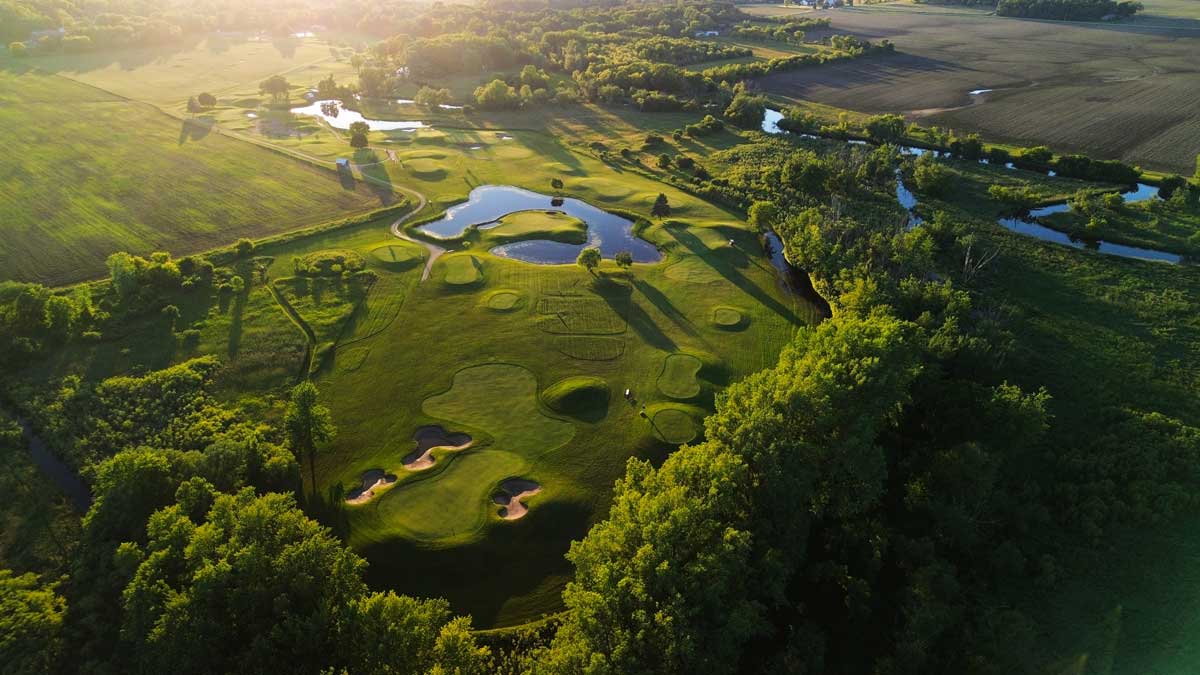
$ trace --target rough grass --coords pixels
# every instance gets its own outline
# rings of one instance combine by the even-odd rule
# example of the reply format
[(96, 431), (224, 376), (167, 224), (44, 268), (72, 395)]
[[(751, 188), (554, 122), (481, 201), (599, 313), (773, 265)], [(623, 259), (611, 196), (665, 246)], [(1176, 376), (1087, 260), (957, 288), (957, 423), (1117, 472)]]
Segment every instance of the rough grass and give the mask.
[(104, 258), (118, 249), (145, 255), (159, 249), (181, 254), (227, 245), (241, 236), (258, 237), (300, 228), (381, 205), (379, 198), (361, 186), (342, 186), (335, 174), (213, 132), (204, 121), (176, 121), (154, 109), (60, 77), (19, 70), (0, 64), (0, 142), (9, 158), (0, 176), (0, 278), (61, 284), (104, 275)]

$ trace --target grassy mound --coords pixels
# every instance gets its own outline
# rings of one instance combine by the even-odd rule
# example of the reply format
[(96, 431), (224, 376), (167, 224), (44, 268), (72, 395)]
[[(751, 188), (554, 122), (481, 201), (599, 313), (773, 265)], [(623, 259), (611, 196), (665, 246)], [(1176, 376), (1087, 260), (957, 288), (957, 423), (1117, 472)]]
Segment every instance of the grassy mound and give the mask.
[(674, 353), (667, 356), (657, 382), (658, 389), (664, 394), (674, 399), (685, 400), (696, 397), (700, 392), (700, 384), (697, 376), (703, 365), (702, 361), (694, 355), (682, 353)]
[(436, 159), (428, 158), (418, 158), (404, 161), (404, 166), (412, 174), (417, 177), (428, 180), (438, 179), (445, 176), (447, 172), (447, 167), (443, 162)]
[(392, 244), (376, 248), (371, 251), (372, 256), (375, 260), (388, 266), (399, 269), (408, 268), (421, 262), (424, 258), (424, 251), (412, 246)]
[(498, 290), (488, 295), (484, 303), (487, 308), (499, 312), (510, 312), (521, 308), (524, 304), (524, 295), (518, 291), (510, 290)]
[(442, 266), (445, 272), (444, 279), (445, 283), (455, 286), (469, 286), (482, 280), (483, 275), (480, 263), (474, 256), (464, 254), (442, 257), (443, 262)]
[(560, 211), (542, 210), (529, 210), (508, 214), (501, 218), (498, 225), (486, 229), (487, 236), (500, 240), (547, 239), (574, 244), (582, 244), (587, 242), (587, 225), (581, 220)]
[(662, 441), (676, 445), (691, 442), (699, 435), (700, 427), (695, 412), (684, 407), (669, 405), (651, 406), (647, 414), (653, 434)]
[(711, 317), (712, 324), (718, 328), (725, 330), (739, 330), (744, 329), (749, 322), (747, 318), (738, 309), (727, 306), (719, 306), (713, 309)]
[(605, 201), (617, 201), (625, 198), (632, 194), (633, 190), (624, 183), (603, 178), (585, 178), (578, 181), (579, 186), (593, 193), (598, 200)]
[(604, 379), (592, 376), (574, 376), (562, 379), (545, 389), (541, 395), (542, 402), (553, 411), (594, 421), (604, 417), (611, 394), (610, 387)]

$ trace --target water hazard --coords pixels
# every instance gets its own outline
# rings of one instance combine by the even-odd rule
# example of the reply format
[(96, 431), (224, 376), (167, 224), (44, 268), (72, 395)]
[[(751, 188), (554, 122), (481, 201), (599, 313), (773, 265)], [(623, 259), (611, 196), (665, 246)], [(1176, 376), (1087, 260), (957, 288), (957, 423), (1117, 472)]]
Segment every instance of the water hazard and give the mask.
[(485, 230), (498, 224), (499, 219), (512, 213), (530, 210), (551, 210), (568, 214), (581, 220), (587, 225), (588, 241), (584, 244), (574, 244), (545, 240), (525, 240), (495, 247), (490, 251), (495, 255), (538, 264), (558, 264), (573, 263), (581, 250), (587, 247), (599, 248), (603, 258), (613, 258), (618, 251), (630, 251), (635, 262), (658, 262), (662, 257), (653, 244), (633, 234), (631, 221), (574, 198), (558, 198), (511, 186), (489, 186), (476, 187), (470, 194), (468, 201), (447, 209), (444, 217), (416, 228), (421, 232), (441, 238), (457, 238), (473, 226)]
[[(412, 131), (423, 128), (427, 128), (429, 124), (419, 121), (376, 120), (367, 118), (357, 111), (346, 109), (339, 100), (322, 100), (313, 102), (307, 106), (290, 109), (291, 113), (321, 118), (336, 129), (348, 130), (353, 122), (366, 122), (372, 131)], [(331, 115), (329, 112), (337, 113)]]

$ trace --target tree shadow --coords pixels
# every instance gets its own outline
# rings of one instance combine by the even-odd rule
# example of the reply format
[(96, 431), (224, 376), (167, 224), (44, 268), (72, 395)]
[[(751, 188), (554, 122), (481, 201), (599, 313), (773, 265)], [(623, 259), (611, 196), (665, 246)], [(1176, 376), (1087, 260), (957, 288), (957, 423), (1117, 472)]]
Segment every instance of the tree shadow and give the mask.
[(178, 145), (182, 145), (188, 141), (197, 142), (208, 136), (215, 124), (215, 119), (210, 116), (196, 117), (183, 120), (178, 141)]
[(391, 178), (385, 163), (381, 161), (378, 154), (375, 150), (367, 148), (360, 148), (354, 152), (354, 162), (363, 177), (364, 181), (380, 200), (383, 205), (391, 205), (395, 200), (395, 193)]
[(669, 318), (681, 329), (689, 335), (695, 336), (697, 332), (693, 323), (680, 311), (674, 305), (666, 295), (661, 292), (658, 288), (647, 282), (636, 278), (633, 282), (636, 289), (640, 291), (659, 311)]
[(718, 256), (712, 255), (712, 251), (697, 237), (684, 229), (666, 229), (668, 234), (742, 291), (792, 323), (798, 325), (804, 323), (789, 307), (785, 306), (738, 271), (731, 262), (723, 260)]
[[(633, 300), (631, 289), (611, 282), (606, 282), (596, 281), (598, 295), (603, 298), (613, 311), (621, 314), (623, 308), (627, 326), (633, 329), (644, 342), (658, 349), (666, 351), (675, 351), (677, 347), (676, 343), (658, 327), (651, 316)], [(614, 292), (604, 292), (601, 288), (604, 284), (620, 291)], [(624, 299), (624, 309), (621, 305), (622, 295)]]

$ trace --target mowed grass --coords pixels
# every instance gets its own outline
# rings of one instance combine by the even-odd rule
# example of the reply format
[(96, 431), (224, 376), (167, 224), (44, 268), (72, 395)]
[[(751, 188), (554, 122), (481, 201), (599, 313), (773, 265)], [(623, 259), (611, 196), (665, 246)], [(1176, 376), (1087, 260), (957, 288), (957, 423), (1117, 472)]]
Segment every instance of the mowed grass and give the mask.
[(212, 132), (204, 124), (179, 122), (151, 108), (60, 77), (0, 67), (0, 140), (9, 158), (0, 174), (0, 278), (63, 284), (104, 275), (104, 259), (118, 249), (143, 254), (163, 249), (178, 255), (229, 244), (241, 236), (263, 237), (381, 206), (380, 199), (362, 186), (345, 188), (333, 173)]
[(496, 227), (486, 227), (483, 231), (484, 235), (497, 241), (524, 239), (548, 239), (567, 243), (580, 244), (587, 242), (586, 225), (579, 219), (561, 212), (551, 211), (522, 211), (502, 217)]
[[(1099, 157), (1121, 159), (1159, 170), (1190, 173), (1200, 146), (1200, 101), (1192, 94), (1200, 85), (1200, 30), (1144, 27), (1120, 23), (1041, 22), (990, 16), (979, 10), (890, 3), (816, 13), (832, 19), (831, 32), (857, 34), (874, 41), (885, 38), (895, 42), (898, 54), (773, 75), (758, 82), (764, 90), (785, 97), (873, 113), (892, 112), (918, 114), (922, 123), (980, 133), (989, 140), (1027, 145), (1046, 144), (1061, 152), (1082, 152)], [(993, 88), (980, 105), (971, 105), (970, 90)]]

